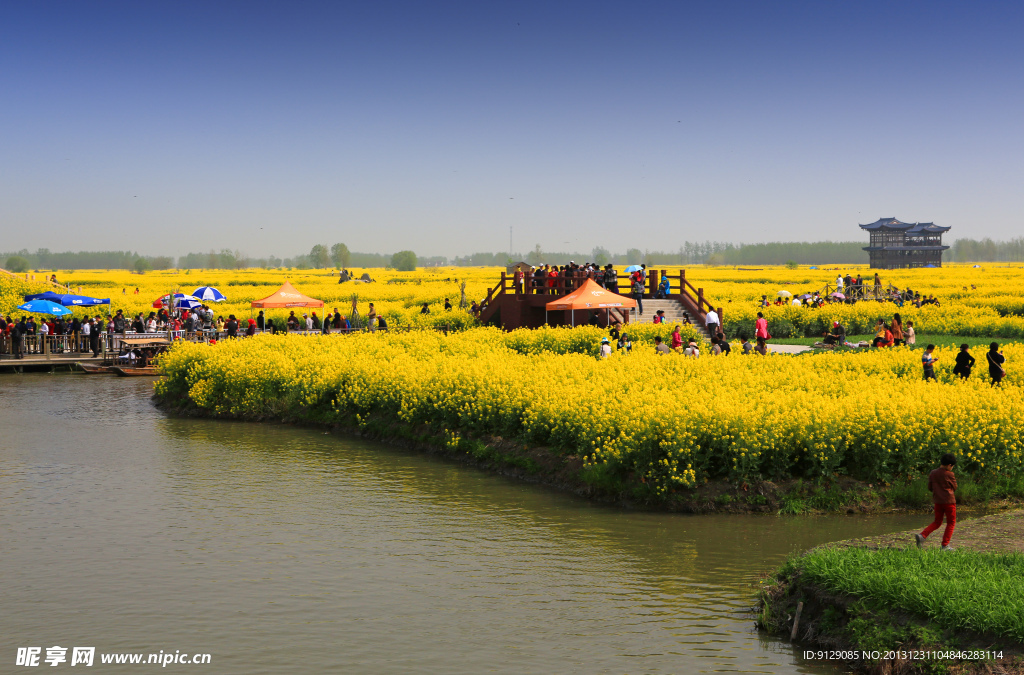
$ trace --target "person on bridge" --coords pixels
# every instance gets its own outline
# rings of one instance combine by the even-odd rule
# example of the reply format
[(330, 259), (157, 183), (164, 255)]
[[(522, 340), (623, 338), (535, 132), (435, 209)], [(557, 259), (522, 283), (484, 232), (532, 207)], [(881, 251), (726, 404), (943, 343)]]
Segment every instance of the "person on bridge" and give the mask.
[(670, 283), (668, 277), (664, 274), (662, 274), (658, 289), (656, 296), (657, 299), (666, 299), (670, 294)]
[(658, 309), (653, 319), (653, 324), (659, 324), (664, 323), (664, 310)]
[(637, 273), (633, 280), (631, 289), (633, 298), (637, 303), (638, 315), (643, 316), (643, 310), (642, 301), (644, 288), (641, 275)]

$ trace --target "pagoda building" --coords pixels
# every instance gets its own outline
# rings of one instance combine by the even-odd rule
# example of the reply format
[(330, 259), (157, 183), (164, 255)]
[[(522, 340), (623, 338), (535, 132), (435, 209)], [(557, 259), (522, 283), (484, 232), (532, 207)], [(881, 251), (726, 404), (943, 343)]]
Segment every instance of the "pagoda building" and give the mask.
[(941, 253), (950, 247), (942, 245), (942, 234), (949, 231), (950, 227), (943, 227), (930, 223), (906, 223), (893, 218), (882, 218), (872, 223), (858, 226), (870, 233), (870, 245), (862, 249), (869, 253), (870, 268), (893, 269), (923, 267), (941, 267)]

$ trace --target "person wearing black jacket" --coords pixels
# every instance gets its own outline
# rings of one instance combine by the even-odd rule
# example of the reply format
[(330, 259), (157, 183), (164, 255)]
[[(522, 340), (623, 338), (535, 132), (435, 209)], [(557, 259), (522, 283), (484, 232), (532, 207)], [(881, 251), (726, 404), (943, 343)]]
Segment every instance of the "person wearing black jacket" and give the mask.
[(28, 333), (28, 328), (25, 317), (22, 317), (19, 323), (14, 326), (11, 333), (13, 339), (12, 350), (16, 358), (23, 359), (26, 345), (26, 336)]
[(100, 321), (94, 321), (90, 318), (89, 322), (91, 327), (89, 335), (89, 348), (92, 352), (94, 357), (100, 356), (100, 347), (101, 325)]
[(227, 337), (232, 338), (237, 337), (239, 326), (238, 322), (233, 314), (231, 314), (225, 326)]
[(965, 343), (960, 346), (960, 350), (955, 359), (956, 364), (953, 370), (954, 374), (959, 375), (960, 379), (965, 379), (969, 378), (972, 369), (975, 363), (975, 358), (968, 353), (969, 345)]
[(1000, 383), (1005, 376), (1006, 372), (1005, 367), (1005, 357), (999, 349), (999, 344), (993, 341), (990, 345), (990, 351), (986, 355), (993, 386)]

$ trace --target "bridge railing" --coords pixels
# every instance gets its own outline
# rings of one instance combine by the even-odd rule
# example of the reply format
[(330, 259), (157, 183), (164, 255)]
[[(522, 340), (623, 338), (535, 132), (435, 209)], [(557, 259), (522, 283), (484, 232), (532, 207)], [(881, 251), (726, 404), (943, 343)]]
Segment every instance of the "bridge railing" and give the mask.
[[(499, 297), (509, 294), (518, 296), (531, 295), (550, 296), (554, 299), (571, 293), (580, 287), (590, 277), (586, 275), (574, 276), (535, 276), (525, 273), (521, 279), (502, 271), (499, 282), (488, 291), (480, 306), (480, 314), (483, 319), (487, 308), (492, 306)], [(713, 306), (701, 287), (696, 287), (687, 279), (685, 270), (680, 270), (678, 275), (668, 276), (665, 270), (649, 269), (644, 298), (663, 297), (658, 288), (663, 277), (669, 280), (669, 293), (663, 296), (667, 299), (674, 299), (678, 301), (704, 325), (707, 311), (717, 310), (720, 322), (724, 320), (722, 308)], [(605, 286), (608, 290), (626, 296), (632, 296), (630, 274), (617, 273), (614, 287)]]

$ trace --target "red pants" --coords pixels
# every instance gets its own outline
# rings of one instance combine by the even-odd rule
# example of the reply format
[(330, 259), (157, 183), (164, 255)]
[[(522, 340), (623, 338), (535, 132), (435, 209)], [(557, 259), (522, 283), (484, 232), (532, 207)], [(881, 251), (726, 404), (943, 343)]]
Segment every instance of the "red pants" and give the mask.
[(944, 515), (946, 519), (946, 526), (943, 533), (942, 542), (942, 546), (948, 546), (956, 524), (956, 504), (934, 504), (935, 520), (922, 531), (921, 535), (926, 538), (933, 532), (939, 528), (943, 520)]

